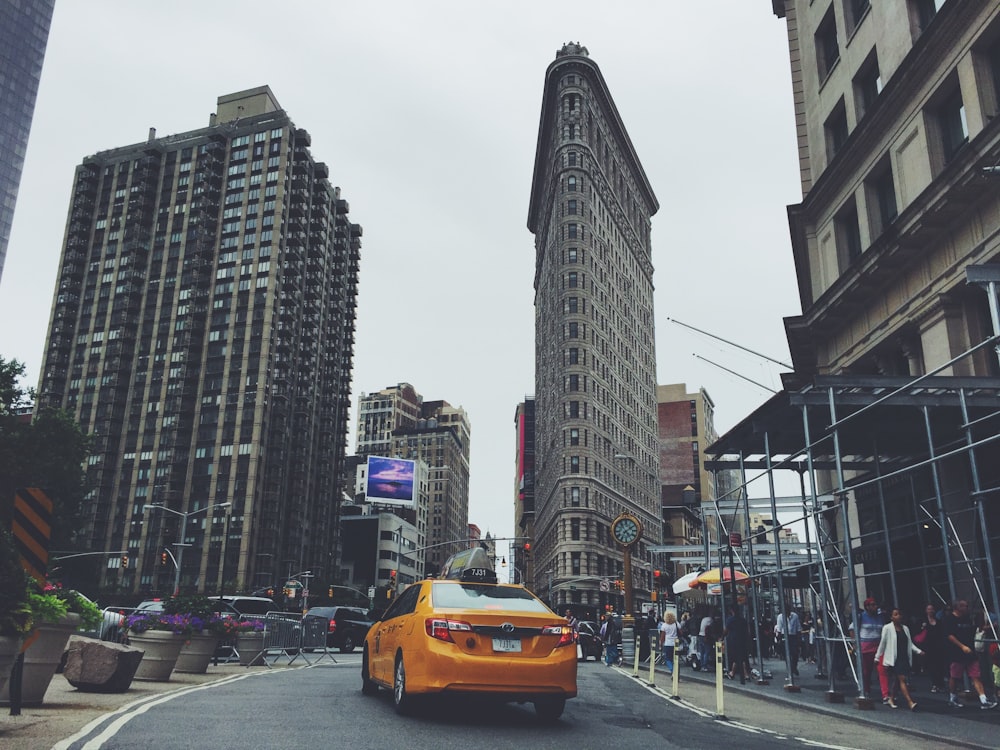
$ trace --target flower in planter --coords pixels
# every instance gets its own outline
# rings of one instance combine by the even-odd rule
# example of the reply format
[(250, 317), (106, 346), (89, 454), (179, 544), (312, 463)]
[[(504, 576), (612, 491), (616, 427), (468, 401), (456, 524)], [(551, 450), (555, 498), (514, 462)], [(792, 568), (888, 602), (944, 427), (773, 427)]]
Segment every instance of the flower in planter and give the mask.
[(235, 636), (242, 634), (264, 633), (265, 628), (265, 624), (264, 620), (255, 618), (240, 620), (234, 618), (230, 618), (225, 621), (225, 634)]
[(194, 633), (201, 633), (204, 623), (200, 618), (185, 614), (176, 614), (140, 612), (126, 617), (126, 628), (130, 634), (140, 634), (151, 631), (171, 632), (178, 635), (190, 635)]
[(57, 582), (47, 582), (42, 590), (42, 595), (53, 596), (64, 604), (68, 613), (80, 614), (80, 629), (89, 630), (97, 628), (102, 621), (102, 613), (98, 606), (88, 598), (76, 590), (63, 588), (62, 584)]

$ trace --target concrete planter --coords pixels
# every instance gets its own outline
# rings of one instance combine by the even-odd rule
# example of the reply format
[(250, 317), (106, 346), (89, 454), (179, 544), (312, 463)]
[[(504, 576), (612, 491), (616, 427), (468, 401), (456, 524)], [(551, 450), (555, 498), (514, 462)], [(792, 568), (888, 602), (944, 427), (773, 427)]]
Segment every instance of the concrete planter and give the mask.
[(240, 666), (251, 666), (264, 664), (263, 649), (264, 637), (263, 632), (252, 632), (248, 633), (239, 633), (237, 639), (237, 650), (239, 654), (240, 662)]
[[(70, 613), (57, 622), (46, 622), (37, 626), (34, 633), (34, 638), (25, 652), (21, 686), (21, 705), (26, 706), (36, 706), (42, 704), (45, 693), (60, 663), (70, 636), (79, 628), (80, 614)], [(10, 704), (9, 683), (0, 690), (0, 704)]]
[(187, 637), (167, 631), (148, 630), (142, 633), (130, 634), (129, 639), (131, 645), (144, 651), (143, 657), (135, 674), (135, 680), (168, 681), (178, 659), (181, 650)]
[(12, 637), (0, 637), (0, 687), (5, 690), (15, 661), (20, 651), (23, 640), (20, 636)]
[(180, 651), (174, 671), (182, 673), (205, 674), (218, 646), (219, 638), (215, 633), (198, 633), (187, 637)]

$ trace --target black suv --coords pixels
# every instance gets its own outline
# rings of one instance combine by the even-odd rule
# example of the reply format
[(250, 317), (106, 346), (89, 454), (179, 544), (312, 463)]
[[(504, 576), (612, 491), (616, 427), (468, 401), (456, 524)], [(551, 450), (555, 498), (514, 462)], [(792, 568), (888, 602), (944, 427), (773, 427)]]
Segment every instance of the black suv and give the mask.
[(363, 642), (366, 635), (373, 622), (368, 616), (367, 612), (361, 608), (344, 606), (319, 606), (311, 608), (305, 613), (304, 617), (320, 617), (329, 620), (327, 640), (327, 648), (338, 648), (341, 653), (350, 653)]

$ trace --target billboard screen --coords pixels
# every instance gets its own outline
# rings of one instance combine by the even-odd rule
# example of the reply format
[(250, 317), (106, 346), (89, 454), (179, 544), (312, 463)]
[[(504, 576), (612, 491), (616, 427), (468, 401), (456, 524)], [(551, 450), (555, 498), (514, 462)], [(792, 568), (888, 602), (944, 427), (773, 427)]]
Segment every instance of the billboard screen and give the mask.
[(415, 483), (416, 463), (410, 460), (372, 456), (368, 456), (367, 464), (366, 500), (372, 502), (412, 506), (415, 501)]

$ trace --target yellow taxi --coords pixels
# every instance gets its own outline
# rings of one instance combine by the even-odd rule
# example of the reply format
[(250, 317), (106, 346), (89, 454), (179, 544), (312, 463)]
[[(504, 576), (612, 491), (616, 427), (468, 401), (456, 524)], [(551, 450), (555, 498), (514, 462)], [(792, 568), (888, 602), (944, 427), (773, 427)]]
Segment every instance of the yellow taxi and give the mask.
[(416, 697), (435, 694), (476, 694), (504, 701), (532, 702), (540, 719), (553, 721), (562, 715), (567, 699), (577, 696), (577, 662), (574, 632), (569, 624), (523, 586), (498, 583), (485, 549), (477, 548), (460, 551), (446, 562), (439, 578), (423, 580), (407, 587), (370, 629), (364, 643), (362, 663), (362, 693), (375, 696), (381, 686), (392, 690), (397, 712), (409, 713)]

